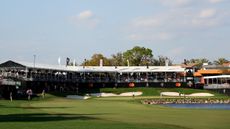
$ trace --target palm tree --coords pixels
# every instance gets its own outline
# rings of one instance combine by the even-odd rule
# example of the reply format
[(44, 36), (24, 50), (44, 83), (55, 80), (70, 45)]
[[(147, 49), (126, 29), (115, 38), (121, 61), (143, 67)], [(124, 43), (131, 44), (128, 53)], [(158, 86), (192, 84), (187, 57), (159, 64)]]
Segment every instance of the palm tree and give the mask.
[(223, 58), (219, 58), (219, 59), (214, 61), (214, 64), (219, 65), (223, 65), (225, 63), (229, 62), (227, 59)]

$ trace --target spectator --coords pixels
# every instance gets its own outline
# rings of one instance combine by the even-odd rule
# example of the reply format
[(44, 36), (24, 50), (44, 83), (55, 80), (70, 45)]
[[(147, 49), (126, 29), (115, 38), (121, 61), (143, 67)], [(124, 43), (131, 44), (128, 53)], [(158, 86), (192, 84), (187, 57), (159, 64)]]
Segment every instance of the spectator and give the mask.
[(32, 100), (31, 99), (33, 93), (31, 89), (28, 89), (26, 92), (28, 96), (28, 100)]
[(45, 89), (43, 89), (42, 93), (42, 97), (44, 100), (45, 96)]
[(11, 91), (10, 93), (10, 100), (12, 103), (13, 97), (11, 96), (13, 96)]

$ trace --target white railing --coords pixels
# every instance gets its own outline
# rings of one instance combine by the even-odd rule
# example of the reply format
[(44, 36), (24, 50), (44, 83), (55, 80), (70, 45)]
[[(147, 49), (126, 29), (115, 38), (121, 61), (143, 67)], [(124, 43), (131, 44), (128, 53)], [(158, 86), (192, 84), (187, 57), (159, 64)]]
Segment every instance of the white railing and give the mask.
[(204, 86), (204, 89), (230, 89), (230, 84), (226, 83), (222, 84), (209, 84)]
[(7, 79), (2, 79), (1, 81), (1, 85), (21, 85), (21, 82), (20, 81), (16, 81)]

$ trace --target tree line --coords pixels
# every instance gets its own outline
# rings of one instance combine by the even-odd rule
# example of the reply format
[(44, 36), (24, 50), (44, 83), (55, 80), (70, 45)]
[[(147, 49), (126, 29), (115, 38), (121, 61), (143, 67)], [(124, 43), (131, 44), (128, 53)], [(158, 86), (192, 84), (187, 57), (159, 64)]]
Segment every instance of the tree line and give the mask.
[[(166, 62), (168, 66), (173, 65), (173, 62), (169, 57), (161, 55), (156, 57), (154, 57), (152, 50), (148, 48), (137, 46), (136, 46), (131, 49), (127, 50), (123, 52), (119, 52), (115, 54), (112, 54), (111, 57), (105, 57), (103, 54), (99, 53), (93, 54), (91, 58), (89, 59), (85, 59), (83, 63), (80, 64), (83, 66), (99, 66), (101, 58), (103, 61), (103, 65), (106, 66), (165, 66), (166, 64)], [(190, 64), (193, 63), (197, 64), (198, 67), (201, 67), (203, 63), (213, 64), (217, 65), (221, 65), (230, 61), (224, 58), (218, 58), (218, 59), (213, 61), (213, 62), (210, 61), (206, 58), (198, 58), (196, 59), (184, 59), (184, 61), (180, 63), (186, 64)], [(69, 65), (72, 65), (76, 63), (70, 62)]]
[(169, 63), (169, 65), (172, 65), (172, 62), (168, 57), (164, 56), (158, 56), (158, 58), (154, 58), (152, 50), (148, 48), (137, 46), (136, 46), (131, 49), (127, 50), (124, 52), (119, 52), (115, 54), (112, 54), (110, 58), (106, 57), (102, 54), (98, 53), (93, 55), (91, 58), (92, 59), (85, 59), (85, 61), (80, 65), (91, 66), (98, 66), (100, 63), (100, 59), (104, 60), (103, 61), (103, 65), (106, 66), (146, 66), (153, 65), (160, 66), (164, 66), (166, 59)]

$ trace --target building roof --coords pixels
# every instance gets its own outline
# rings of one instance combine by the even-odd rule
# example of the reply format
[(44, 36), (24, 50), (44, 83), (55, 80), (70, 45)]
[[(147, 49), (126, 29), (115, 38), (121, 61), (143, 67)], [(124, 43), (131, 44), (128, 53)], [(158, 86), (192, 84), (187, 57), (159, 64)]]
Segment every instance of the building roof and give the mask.
[(187, 64), (181, 63), (183, 64), (176, 64), (173, 66), (180, 66), (184, 68), (193, 68), (197, 66), (199, 64), (195, 63), (191, 63)]
[(202, 75), (202, 74), (198, 72), (194, 72), (193, 76), (194, 75), (196, 77), (201, 77)]
[(223, 63), (223, 67), (224, 66), (230, 67), (230, 62), (226, 62), (228, 63)]
[(207, 76), (203, 78), (205, 79), (209, 79), (222, 78), (230, 78), (230, 75), (220, 75), (216, 76)]
[(185, 69), (180, 66), (149, 66), (147, 69), (147, 66), (116, 66), (118, 67), (112, 66), (84, 66), (86, 67), (80, 66), (74, 66), (56, 65), (44, 64), (27, 62), (21, 61), (12, 61), (10, 60), (0, 64), (0, 67), (5, 67), (8, 62), (7, 68), (8, 67), (14, 67), (14, 64), (25, 67), (30, 68), (53, 70), (67, 71), (80, 72), (117, 72), (121, 73), (140, 72), (184, 72)]
[(207, 69), (205, 70), (198, 70), (198, 74), (199, 73), (203, 75), (206, 74), (204, 75), (210, 74), (208, 75), (212, 74), (210, 75), (215, 74), (223, 74), (226, 72), (220, 69)]

